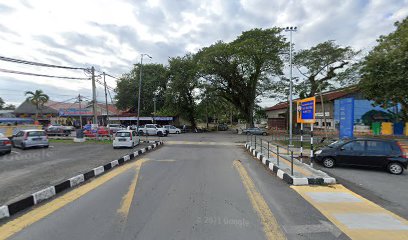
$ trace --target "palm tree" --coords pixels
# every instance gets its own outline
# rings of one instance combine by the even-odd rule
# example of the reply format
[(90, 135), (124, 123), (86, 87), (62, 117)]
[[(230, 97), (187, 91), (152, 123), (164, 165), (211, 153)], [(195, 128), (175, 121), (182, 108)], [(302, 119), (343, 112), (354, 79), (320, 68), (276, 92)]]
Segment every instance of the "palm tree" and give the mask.
[(26, 99), (26, 101), (28, 101), (32, 103), (32, 104), (36, 106), (36, 112), (35, 119), (37, 122), (38, 118), (38, 112), (41, 105), (41, 107), (49, 100), (49, 96), (46, 94), (41, 90), (37, 90), (35, 92), (29, 91), (27, 91), (25, 92), (25, 96), (29, 96)]

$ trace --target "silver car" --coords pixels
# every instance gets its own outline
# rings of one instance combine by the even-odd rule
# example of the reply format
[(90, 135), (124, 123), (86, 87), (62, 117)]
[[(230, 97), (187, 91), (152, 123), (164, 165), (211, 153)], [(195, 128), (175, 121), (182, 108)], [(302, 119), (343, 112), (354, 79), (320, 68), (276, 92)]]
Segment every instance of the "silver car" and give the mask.
[(0, 154), (9, 154), (11, 151), (12, 146), (11, 145), (11, 141), (1, 133), (0, 134)]
[(242, 130), (242, 133), (248, 135), (252, 134), (253, 135), (262, 135), (266, 136), (267, 135), (267, 131), (265, 129), (257, 128), (259, 127), (255, 127), (253, 128), (249, 128)]
[(31, 147), (40, 146), (48, 148), (49, 144), (48, 138), (45, 131), (41, 130), (34, 129), (32, 130), (23, 130), (14, 135), (12, 139), (12, 145), (15, 147), (20, 147), (21, 149), (25, 149)]

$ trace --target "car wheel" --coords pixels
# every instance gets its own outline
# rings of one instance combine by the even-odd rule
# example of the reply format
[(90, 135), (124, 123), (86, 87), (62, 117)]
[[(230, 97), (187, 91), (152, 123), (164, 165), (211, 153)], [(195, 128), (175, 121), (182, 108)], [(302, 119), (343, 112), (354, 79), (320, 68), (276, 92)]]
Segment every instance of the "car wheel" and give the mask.
[(133, 141), (132, 144), (131, 148), (134, 148), (135, 146)]
[(21, 149), (24, 150), (26, 149), (26, 147), (24, 143), (21, 143)]
[(388, 171), (392, 174), (398, 175), (402, 174), (404, 170), (403, 169), (402, 165), (401, 164), (396, 162), (394, 162), (390, 163), (387, 167)]
[(49, 145), (45, 145), (44, 148), (49, 148)]
[(246, 135), (250, 135), (250, 132), (246, 132)]
[(263, 132), (262, 135), (265, 136), (268, 134), (265, 132)]
[(11, 149), (10, 151), (6, 151), (5, 154), (10, 154), (11, 153)]
[(180, 132), (178, 131), (176, 131), (176, 134), (180, 134)]
[(323, 166), (327, 168), (333, 168), (335, 164), (335, 160), (332, 158), (324, 158), (322, 164), (323, 162)]

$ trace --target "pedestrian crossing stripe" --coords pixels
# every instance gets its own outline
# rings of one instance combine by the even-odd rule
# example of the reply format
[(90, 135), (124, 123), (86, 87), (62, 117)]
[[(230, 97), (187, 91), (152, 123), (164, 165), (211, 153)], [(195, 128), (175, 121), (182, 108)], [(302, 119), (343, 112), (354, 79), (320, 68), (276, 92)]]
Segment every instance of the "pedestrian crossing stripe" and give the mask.
[(399, 240), (408, 239), (408, 221), (351, 191), (339, 184), (328, 186), (290, 186), (307, 201), (317, 209), (342, 231), (352, 239), (365, 240), (377, 240), (388, 239)]

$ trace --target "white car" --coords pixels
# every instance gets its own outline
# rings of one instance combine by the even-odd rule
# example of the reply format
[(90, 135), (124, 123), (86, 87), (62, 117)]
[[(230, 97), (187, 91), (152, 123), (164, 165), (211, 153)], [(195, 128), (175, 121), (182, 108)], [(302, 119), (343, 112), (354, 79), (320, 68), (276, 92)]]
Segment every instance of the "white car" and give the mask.
[(152, 135), (163, 136), (167, 136), (168, 134), (168, 133), (167, 129), (160, 126), (161, 125), (153, 124), (147, 124), (143, 127), (140, 127), (139, 129), (139, 133), (142, 135)]
[(168, 133), (173, 134), (180, 134), (181, 132), (181, 130), (180, 129), (175, 127), (176, 126), (170, 125), (164, 125), (164, 128), (166, 128), (168, 132)]
[(116, 132), (115, 137), (113, 141), (113, 148), (126, 147), (132, 148), (140, 143), (140, 140), (135, 131), (131, 130), (120, 130)]
[(107, 127), (111, 133), (116, 133), (117, 131), (125, 129), (122, 125), (118, 124), (108, 124)]

